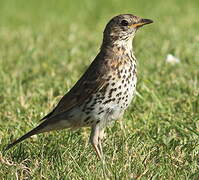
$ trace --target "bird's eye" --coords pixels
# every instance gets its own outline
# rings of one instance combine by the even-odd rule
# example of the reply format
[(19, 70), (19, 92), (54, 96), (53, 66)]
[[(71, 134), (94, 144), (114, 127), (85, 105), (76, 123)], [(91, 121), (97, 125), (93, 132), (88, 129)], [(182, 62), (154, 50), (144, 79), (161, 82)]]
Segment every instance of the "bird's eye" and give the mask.
[(121, 22), (122, 27), (123, 26), (128, 26), (129, 23), (127, 22), (129, 21), (123, 20)]

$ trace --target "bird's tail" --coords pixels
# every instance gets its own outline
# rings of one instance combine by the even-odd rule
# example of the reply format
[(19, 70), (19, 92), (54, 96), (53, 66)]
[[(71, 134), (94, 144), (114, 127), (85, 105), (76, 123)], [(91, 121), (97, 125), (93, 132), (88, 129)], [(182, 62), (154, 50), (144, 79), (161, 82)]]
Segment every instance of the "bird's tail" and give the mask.
[(5, 148), (5, 151), (11, 148), (22, 141), (36, 134), (38, 134), (46, 131), (44, 130), (47, 124), (47, 121), (45, 121), (38, 126), (21, 137), (10, 144)]

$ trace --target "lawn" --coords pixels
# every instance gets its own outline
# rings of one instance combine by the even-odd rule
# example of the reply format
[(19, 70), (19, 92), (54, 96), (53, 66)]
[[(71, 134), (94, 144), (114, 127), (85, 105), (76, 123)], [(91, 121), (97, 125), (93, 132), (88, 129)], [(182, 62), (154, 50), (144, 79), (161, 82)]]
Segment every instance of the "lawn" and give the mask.
[[(119, 179), (180, 179), (199, 179), (199, 25), (198, 21), (199, 15), (199, 0), (170, 0), (166, 1), (160, 0), (130, 0), (124, 1), (114, 0), (110, 1), (78, 0), (59, 1), (51, 0), (21, 0), (17, 1), (11, 0), (0, 0), (0, 146), (0, 179)], [(154, 20), (153, 24), (144, 27), (137, 33), (134, 43), (134, 49), (138, 62), (138, 78), (137, 95), (123, 117), (122, 121), (115, 123), (106, 129), (107, 136), (103, 143), (106, 165), (98, 160), (88, 140), (90, 129), (82, 129), (72, 132), (66, 130), (38, 135), (27, 140), (8, 151), (3, 151), (6, 145), (39, 124), (39, 120), (53, 108), (59, 100), (74, 84), (89, 65), (99, 50), (104, 26), (111, 17), (121, 13), (131, 13)], [(172, 54), (180, 59), (180, 64), (170, 64), (165, 61), (167, 54)]]

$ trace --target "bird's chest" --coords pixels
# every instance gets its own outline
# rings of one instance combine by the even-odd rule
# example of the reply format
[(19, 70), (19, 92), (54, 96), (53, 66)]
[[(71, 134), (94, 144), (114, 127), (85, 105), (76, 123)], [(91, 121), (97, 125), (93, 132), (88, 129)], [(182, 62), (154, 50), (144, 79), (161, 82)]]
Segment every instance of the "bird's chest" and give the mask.
[(136, 64), (134, 63), (129, 64), (120, 68), (117, 69), (114, 74), (107, 83), (109, 84), (106, 91), (105, 92), (103, 104), (112, 107), (117, 107), (118, 110), (122, 111), (126, 109), (129, 105), (134, 95), (136, 86), (137, 79), (136, 72)]
[(90, 103), (85, 103), (82, 107), (84, 112), (92, 116), (94, 120), (110, 121), (118, 119), (122, 115), (124, 111), (129, 105), (134, 95), (135, 91), (137, 78), (136, 75), (136, 65), (135, 63), (131, 63), (126, 66), (119, 68), (108, 75), (103, 87), (96, 93), (92, 95), (92, 97), (89, 102)]

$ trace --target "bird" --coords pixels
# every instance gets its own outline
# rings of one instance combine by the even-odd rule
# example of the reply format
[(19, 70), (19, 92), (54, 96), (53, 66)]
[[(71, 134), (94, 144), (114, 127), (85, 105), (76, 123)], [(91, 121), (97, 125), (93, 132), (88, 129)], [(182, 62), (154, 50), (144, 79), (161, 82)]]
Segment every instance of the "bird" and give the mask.
[(153, 23), (152, 19), (145, 19), (132, 14), (121, 14), (112, 18), (107, 24), (104, 30), (102, 43), (99, 52), (85, 72), (75, 84), (61, 99), (56, 106), (51, 112), (41, 119), (41, 123), (36, 127), (21, 137), (10, 144), (5, 149), (7, 150), (24, 140), (34, 135), (54, 130), (69, 129), (73, 130), (84, 127), (90, 127), (91, 131), (89, 141), (92, 145), (97, 155), (101, 160), (104, 156), (102, 146), (102, 140), (104, 137), (104, 131), (107, 126), (113, 122), (121, 118), (135, 95), (136, 90), (137, 76), (136, 59), (134, 55), (133, 47), (132, 43), (136, 33), (139, 28), (147, 24)]

